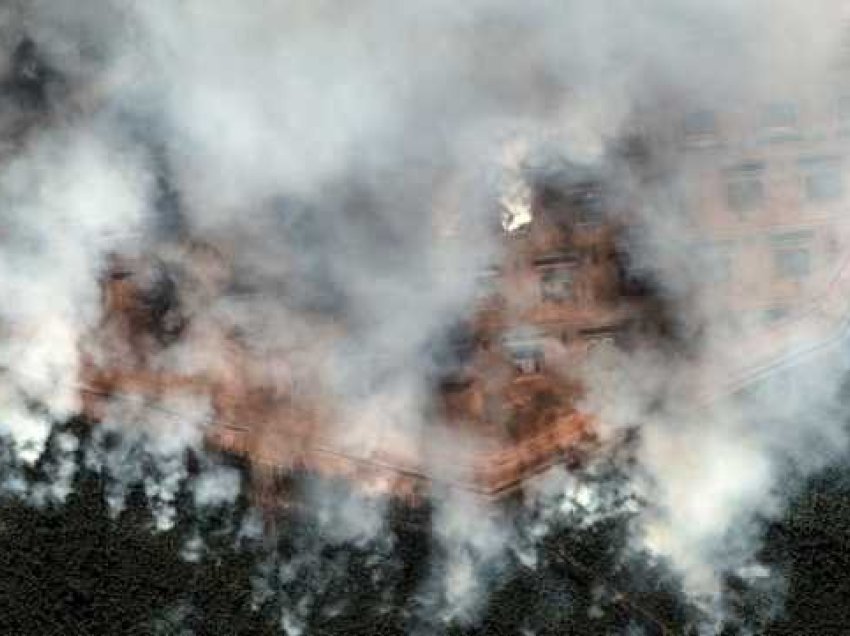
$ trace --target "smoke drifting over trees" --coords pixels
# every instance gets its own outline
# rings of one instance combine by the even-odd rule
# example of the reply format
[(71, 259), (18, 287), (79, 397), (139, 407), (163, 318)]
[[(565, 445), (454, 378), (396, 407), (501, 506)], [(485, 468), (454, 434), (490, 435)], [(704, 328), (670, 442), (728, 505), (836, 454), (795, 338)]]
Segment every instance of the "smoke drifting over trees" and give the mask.
[[(713, 311), (711, 292), (700, 292), (704, 271), (691, 265), (675, 195), (687, 178), (665, 138), (671, 125), (663, 117), (670, 102), (731, 106), (765, 101), (790, 90), (817, 94), (836, 81), (845, 33), (840, 2), (658, 0), (650, 2), (427, 0), (411, 3), (278, 0), (84, 1), (69, 3), (33, 0), (0, 4), (3, 90), (0, 104), (0, 423), (24, 462), (34, 463), (47, 447), (70, 467), (75, 441), (50, 435), (53, 424), (80, 411), (78, 385), (87, 339), (101, 321), (101, 280), (116, 254), (151, 253), (182, 274), (169, 290), (193, 326), (169, 322), (171, 305), (153, 306), (169, 348), (155, 358), (157, 369), (188, 372), (223, 363), (206, 323), (216, 321), (262, 352), (317, 347), (329, 327), (313, 319), (320, 312), (346, 329), (333, 375), (340, 436), (355, 449), (399, 431), (422, 442), (425, 456), (451, 455), (459, 440), (432, 434), (433, 347), (475, 306), (477, 274), (502, 252), (495, 206), (506, 170), (505, 147), (520, 139), (533, 163), (554, 147), (556, 159), (606, 173), (647, 237), (630, 256), (655, 279), (691, 344), (689, 352), (642, 351), (593, 357), (582, 372), (589, 388), (584, 407), (599, 416), (603, 440), (636, 426), (639, 432), (628, 454), (600, 457), (579, 475), (554, 471), (540, 478), (516, 512), (468, 500), (450, 489), (433, 494), (430, 575), (416, 582), (414, 610), (437, 618), (427, 629), (475, 623), (508, 571), (554, 571), (545, 551), (579, 507), (602, 525), (607, 516), (630, 519), (619, 545), (669, 565), (704, 614), (706, 631), (723, 618), (723, 576), (755, 564), (765, 522), (787, 506), (786, 474), (807, 475), (834, 460), (846, 446), (841, 345), (732, 398), (695, 406), (687, 377), (721, 394), (740, 354), (727, 319)], [(115, 401), (102, 429), (148, 445), (143, 459), (125, 441), (88, 452), (87, 469), (112, 471), (105, 495), (115, 513), (128, 507), (127, 483), (144, 483), (160, 528), (172, 528), (187, 447), (199, 454), (211, 404), (201, 400), (152, 408)], [(300, 634), (326, 581), (291, 582), (340, 545), (379, 545), (393, 561), (389, 503), (318, 485), (308, 491), (327, 544), (292, 547), (291, 554), (270, 556), (264, 593), (283, 600), (282, 630)], [(233, 286), (253, 291), (212, 298), (205, 292), (214, 269), (196, 272), (180, 246), (197, 239), (218, 243), (237, 273)], [(47, 486), (33, 490), (12, 474), (4, 486), (43, 507), (66, 498), (76, 468), (62, 468), (59, 461)], [(194, 495), (212, 503), (238, 496), (236, 475), (205, 459)], [(640, 132), (661, 172), (648, 179), (622, 160), (622, 146)], [(617, 591), (578, 583), (585, 607), (609, 607)], [(451, 245), (439, 243), (435, 219), (462, 228)], [(593, 475), (611, 461), (620, 477), (616, 484)], [(545, 602), (571, 604), (568, 581)], [(150, 288), (169, 284), (168, 278), (149, 273)], [(125, 359), (132, 353), (118, 349), (95, 353)], [(281, 386), (288, 380), (284, 369), (269, 370)], [(381, 574), (411, 585), (397, 570)]]

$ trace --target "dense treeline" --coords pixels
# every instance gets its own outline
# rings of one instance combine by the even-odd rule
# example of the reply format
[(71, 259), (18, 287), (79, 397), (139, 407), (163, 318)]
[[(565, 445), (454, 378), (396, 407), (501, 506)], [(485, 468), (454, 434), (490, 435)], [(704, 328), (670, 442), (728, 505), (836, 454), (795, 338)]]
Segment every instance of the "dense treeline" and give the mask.
[[(123, 510), (117, 513), (107, 505), (108, 474), (83, 462), (86, 445), (92, 443), (83, 424), (72, 422), (69, 429), (81, 437), (71, 492), (63, 502), (47, 500), (33, 506), (32, 497), (9, 494), (0, 502), (0, 634), (74, 634), (253, 635), (291, 633), (317, 634), (428, 634), (437, 632), (438, 622), (421, 598), (433, 565), (441, 556), (428, 537), (429, 510), (392, 509), (389, 516), (392, 541), (357, 544), (325, 542), (318, 524), (302, 510), (291, 509), (276, 518), (274, 539), (244, 532), (253, 516), (243, 495), (235, 505), (198, 508), (185, 479), (177, 496), (177, 516), (170, 530), (154, 531), (154, 512), (142, 481), (130, 485)], [(682, 596), (678, 580), (662, 565), (627, 550), (627, 519), (608, 517), (580, 528), (569, 522), (553, 529), (538, 546), (533, 567), (514, 558), (495, 578), (479, 622), (448, 627), (450, 634), (596, 634), (693, 634), (700, 615)], [(796, 498), (786, 518), (769, 526), (763, 557), (787, 574), (787, 612), (776, 614), (778, 590), (753, 588), (730, 576), (725, 597), (727, 619), (723, 634), (819, 635), (844, 634), (850, 621), (850, 559), (845, 545), (850, 534), (850, 470), (833, 468), (814, 478)], [(35, 467), (20, 467), (8, 454), (4, 477), (8, 484), (12, 470), (30, 486), (52, 478), (50, 451)]]

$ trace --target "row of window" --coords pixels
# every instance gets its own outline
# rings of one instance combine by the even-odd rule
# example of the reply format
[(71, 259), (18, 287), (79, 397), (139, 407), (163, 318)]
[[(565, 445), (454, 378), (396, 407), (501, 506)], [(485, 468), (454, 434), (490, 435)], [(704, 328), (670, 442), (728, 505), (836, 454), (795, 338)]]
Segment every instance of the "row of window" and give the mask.
[[(797, 162), (802, 187), (806, 200), (813, 203), (824, 203), (841, 199), (845, 192), (842, 158), (821, 156), (800, 158)], [(766, 171), (766, 164), (760, 161), (743, 163), (725, 170), (726, 188), (726, 200), (728, 208), (740, 215), (761, 208), (765, 198), (764, 178)]]
[[(533, 265), (538, 274), (540, 299), (544, 302), (561, 303), (575, 301), (577, 297), (576, 288), (577, 270), (585, 263), (599, 264), (602, 260), (612, 256), (602, 256), (594, 246), (581, 251), (568, 249), (551, 252), (534, 259)], [(611, 275), (617, 279), (619, 294), (629, 297), (643, 296), (650, 293), (649, 283), (644, 274), (638, 272), (630, 260), (627, 252), (620, 250), (614, 256), (616, 269), (611, 270)], [(478, 299), (483, 302), (502, 301), (499, 285), (502, 269), (492, 266), (481, 273), (478, 283)]]
[(811, 258), (809, 249), (804, 247), (785, 247), (774, 249), (774, 257), (775, 271), (780, 278), (787, 279), (798, 279), (803, 278), (809, 275), (811, 271)]
[[(542, 301), (560, 303), (568, 302), (574, 299), (574, 290), (575, 275), (574, 270), (571, 266), (540, 269), (540, 295)], [(496, 278), (491, 276), (482, 276), (479, 280), (478, 298), (485, 302), (502, 299), (498, 286)]]
[[(759, 136), (770, 141), (791, 141), (800, 139), (800, 121), (798, 104), (790, 101), (778, 101), (764, 105), (759, 113), (758, 126)], [(684, 117), (683, 130), (686, 141), (693, 145), (707, 144), (716, 140), (720, 133), (717, 114), (714, 110), (702, 109), (687, 113)], [(833, 111), (834, 122), (840, 127), (850, 126), (850, 96), (842, 96), (836, 100)]]
[[(801, 239), (797, 233), (788, 233), (775, 236), (771, 239), (774, 277), (780, 280), (800, 280), (808, 277), (813, 269), (811, 251), (807, 243), (811, 233), (805, 232), (807, 236)], [(722, 284), (732, 281), (734, 274), (733, 260), (736, 248), (731, 244), (718, 243), (711, 246), (699, 248), (694, 252), (698, 255), (695, 264), (699, 268), (700, 279), (709, 284)], [(542, 269), (540, 276), (540, 297), (543, 302), (558, 303), (575, 301), (575, 270), (566, 264), (558, 267)], [(494, 280), (487, 277), (487, 298), (499, 297)]]
[[(566, 302), (574, 299), (574, 293), (575, 270), (582, 262), (582, 255), (573, 250), (561, 250), (537, 257), (532, 264), (539, 273), (541, 300), (548, 302)], [(500, 298), (498, 282), (501, 272), (499, 267), (491, 267), (479, 276), (478, 287), (478, 296), (480, 300), (486, 301)]]
[[(784, 280), (798, 280), (808, 277), (812, 270), (812, 260), (811, 251), (808, 244), (812, 236), (810, 231), (782, 233), (770, 238), (774, 271), (776, 278)], [(730, 243), (719, 243), (714, 245), (696, 250), (699, 255), (696, 263), (703, 281), (714, 283), (723, 283), (731, 281), (733, 276), (733, 259), (735, 251), (734, 245)]]
[[(545, 357), (543, 343), (539, 340), (523, 340), (525, 341), (506, 342), (505, 347), (517, 373), (521, 375), (527, 375), (541, 373), (544, 368)], [(601, 346), (616, 346), (621, 338), (622, 328), (615, 325), (605, 325), (603, 326), (586, 328), (579, 331), (578, 335), (581, 340), (590, 349)], [(566, 342), (570, 339), (564, 336), (560, 340)]]

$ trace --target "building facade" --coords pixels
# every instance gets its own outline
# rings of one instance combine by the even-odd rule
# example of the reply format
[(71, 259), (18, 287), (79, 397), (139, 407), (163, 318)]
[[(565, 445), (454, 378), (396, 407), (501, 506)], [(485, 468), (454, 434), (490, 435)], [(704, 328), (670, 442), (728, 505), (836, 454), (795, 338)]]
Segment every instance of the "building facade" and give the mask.
[[(416, 499), (437, 481), (497, 497), (521, 487), (523, 480), (557, 462), (574, 461), (582, 446), (593, 438), (593, 414), (580, 412), (584, 366), (598, 347), (652, 346), (672, 337), (670, 312), (695, 310), (709, 323), (722, 325), (724, 337), (739, 339), (748, 354), (730, 376), (730, 385), (745, 383), (751, 372), (778, 364), (790, 350), (828, 338), (848, 311), (841, 299), (850, 297), (850, 277), (844, 266), (850, 234), (845, 148), (850, 130), (850, 102), (838, 96), (831, 100), (777, 101), (728, 112), (678, 105), (666, 119), (665, 152), (676, 161), (648, 179), (669, 188), (675, 232), (660, 235), (668, 242), (658, 247), (673, 254), (666, 263), (682, 270), (685, 284), (671, 292), (654, 284), (651, 269), (635, 263), (647, 259), (647, 243), (638, 259), (632, 238), (654, 223), (639, 196), (623, 196), (609, 181), (612, 175), (570, 165), (542, 175), (528, 174), (525, 220), (505, 228), (496, 258), (477, 274), (476, 301), (465, 321), (449, 339), (448, 358), (434, 382), (435, 420), (451, 435), (476, 441), (443, 463), (425, 458), (419, 440), (387, 433), (364, 454), (340, 445), (332, 396), (325, 376), (333, 363), (332, 346), (312, 345), (297, 354), (270, 355), (243, 345), (238, 334), (219, 333), (209, 324), (203, 336), (227, 354), (196, 374), (166, 377), (131, 355), (121, 363), (92, 361), (86, 366), (87, 410), (96, 418), (105, 398), (126, 392), (160, 396), (176, 388), (211, 396), (214, 416), (206, 433), (209, 446), (250, 460), (265, 498), (273, 499), (284, 475), (304, 470), (355, 481), (367, 490), (389, 491)], [(133, 267), (117, 266), (105, 282), (106, 319), (103, 331), (117, 333), (130, 352), (146, 350), (137, 340), (150, 339), (169, 311), (145, 299)], [(198, 272), (219, 271), (205, 280), (211, 297), (228, 289), (226, 259), (214, 250), (195, 247)], [(327, 321), (327, 344), (340, 337), (337, 326)], [(640, 153), (628, 161), (646, 162)]]

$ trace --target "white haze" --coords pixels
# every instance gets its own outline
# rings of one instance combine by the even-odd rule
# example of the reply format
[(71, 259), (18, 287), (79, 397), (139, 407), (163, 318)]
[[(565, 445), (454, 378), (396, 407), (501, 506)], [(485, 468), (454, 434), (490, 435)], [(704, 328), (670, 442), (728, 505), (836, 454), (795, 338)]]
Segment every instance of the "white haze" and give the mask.
[[(354, 332), (349, 348), (362, 359), (382, 359), (394, 377), (366, 400), (349, 400), (344, 371), (339, 382), (348, 433), (367, 446), (377, 427), (418, 429), (428, 425), (429, 383), (423, 349), (473, 303), (475, 273), (498, 254), (498, 244), (488, 231), (503, 141), (514, 137), (557, 139), (564, 156), (585, 163), (604, 161), (606, 145), (624, 131), (635, 108), (650, 109), (666, 94), (688, 95), (696, 102), (731, 104), (756, 100), (826, 75), (841, 39), (841, 3), (797, 0), (483, 1), (424, 0), (417, 2), (298, 0), (81, 0), (72, 4), (37, 0), (3, 5), (1, 38), (9, 51), (25, 30), (72, 87), (48, 122), (33, 127), (22, 146), (8, 151), (0, 184), (0, 326), (13, 334), (0, 342), (2, 426), (37, 457), (52, 422), (75, 412), (79, 340), (98, 320), (98, 280), (106, 253), (127, 244), (152, 245), (153, 173), (164, 169), (146, 153), (156, 147), (180, 197), (190, 231), (231, 240), (236, 264), (260, 280), (284, 279), (296, 252), (299, 275), (321, 269), (321, 281), (290, 289), (304, 301), (341, 289)], [(838, 419), (837, 384), (844, 367), (827, 356), (810, 363), (805, 388), (784, 386), (739, 404), (723, 403), (697, 410), (676, 397), (675, 368), (664, 357), (643, 354), (591, 372), (590, 404), (608, 426), (643, 426), (635, 485), (652, 503), (636, 530), (638, 539), (673, 560), (695, 594), (716, 595), (718, 572), (750, 557), (757, 544), (753, 513), (774, 513), (782, 499), (776, 479), (788, 457), (808, 471), (826, 460), (812, 449), (840, 448), (846, 441)], [(478, 561), (499, 559), (511, 535), (483, 513), (474, 523), (463, 522), (468, 507), (449, 498), (438, 500), (435, 534), (448, 555), (466, 555), (438, 574), (447, 616), (466, 615), (486, 589)], [(194, 309), (226, 316), (269, 348), (317, 335), (304, 316), (265, 301)], [(651, 234), (668, 240), (680, 231), (654, 191), (639, 211)], [(454, 247), (435, 247), (431, 215), (442, 206), (463, 219)], [(690, 286), (673, 255), (648, 253), (664, 287), (672, 294)], [(164, 444), (199, 444), (205, 413), (183, 420), (198, 428), (159, 426)], [(345, 503), (354, 533), (384, 531), (373, 511)], [(205, 359), (197, 340), (164, 365), (188, 367)], [(281, 201), (297, 201), (300, 235), (280, 219)], [(727, 353), (707, 348), (698, 355), (710, 376), (723, 376), (713, 365)], [(117, 409), (114, 425), (142, 427), (132, 408)], [(20, 124), (14, 107), (0, 115), (4, 131)], [(171, 483), (150, 486), (167, 508)], [(32, 415), (28, 403), (43, 403), (50, 417)], [(214, 498), (202, 483), (198, 497)], [(652, 408), (666, 391), (663, 410)]]

